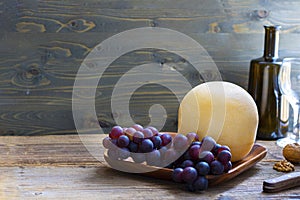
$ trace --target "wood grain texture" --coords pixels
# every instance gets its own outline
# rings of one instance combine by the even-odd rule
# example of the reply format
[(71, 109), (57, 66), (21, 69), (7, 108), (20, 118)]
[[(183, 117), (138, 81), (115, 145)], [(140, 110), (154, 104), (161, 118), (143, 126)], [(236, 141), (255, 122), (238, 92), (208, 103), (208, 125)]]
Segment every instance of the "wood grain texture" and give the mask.
[[(116, 171), (108, 167), (103, 158), (104, 147), (99, 146), (99, 161), (91, 156), (84, 146), (78, 135), (70, 135), (56, 136), (52, 135), (48, 136), (0, 136), (0, 170), (1, 174), (0, 185), (0, 199), (55, 199), (59, 198), (70, 199), (143, 199), (194, 199), (198, 198), (205, 199), (299, 199), (299, 188), (294, 188), (277, 193), (262, 193), (263, 180), (277, 177), (284, 174), (272, 169), (274, 162), (282, 159), (281, 149), (274, 142), (268, 141), (256, 141), (268, 149), (267, 156), (253, 167), (229, 181), (210, 188), (206, 191), (201, 193), (196, 193), (186, 192), (182, 184), (150, 178), (138, 175), (129, 174)], [(85, 135), (83, 139), (91, 145), (96, 145), (105, 135)], [(300, 170), (299, 165), (296, 165), (296, 171)]]
[[(85, 57), (100, 43), (111, 36), (126, 30), (143, 27), (158, 27), (167, 28), (181, 32), (189, 36), (203, 46), (216, 64), (223, 80), (235, 83), (247, 89), (249, 61), (262, 55), (263, 41), (263, 24), (277, 24), (282, 26), (280, 45), (280, 56), (299, 56), (300, 34), (300, 21), (298, 17), (300, 2), (296, 0), (288, 0), (283, 2), (279, 0), (270, 1), (258, 0), (206, 0), (202, 1), (192, 0), (177, 1), (173, 0), (158, 1), (150, 0), (103, 0), (99, 1), (91, 0), (80, 2), (73, 0), (60, 1), (56, 0), (16, 0), (12, 1), (0, 0), (0, 116), (0, 135), (26, 135), (65, 134), (75, 132), (72, 113), (72, 91), (75, 78), (78, 70)], [(116, 111), (110, 108), (110, 98), (115, 85), (122, 75), (135, 66), (152, 63), (169, 65), (182, 74), (193, 86), (204, 81), (202, 77), (196, 72), (188, 61), (172, 53), (155, 49), (143, 49), (122, 55), (110, 65), (102, 76), (96, 95), (97, 116), (101, 126), (106, 130), (116, 123), (114, 116), (124, 117), (125, 110)], [(134, 93), (130, 106), (132, 118), (138, 123), (147, 124), (150, 120), (148, 112), (152, 104), (162, 104), (167, 112), (167, 122), (164, 126), (164, 130), (175, 131), (177, 124), (177, 111), (179, 103), (171, 92), (162, 87), (150, 85), (142, 87)], [(170, 75), (167, 80), (180, 89), (182, 83)], [(208, 71), (206, 75), (212, 79), (215, 75)], [(181, 95), (185, 95), (183, 91), (175, 91)], [(87, 118), (86, 123), (96, 120)]]

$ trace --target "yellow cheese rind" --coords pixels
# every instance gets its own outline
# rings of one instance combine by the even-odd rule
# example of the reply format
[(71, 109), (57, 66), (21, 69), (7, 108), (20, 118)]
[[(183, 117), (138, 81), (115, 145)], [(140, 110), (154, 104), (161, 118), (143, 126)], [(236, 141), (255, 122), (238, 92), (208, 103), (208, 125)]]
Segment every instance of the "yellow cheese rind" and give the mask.
[[(229, 146), (231, 148), (232, 158), (232, 162), (240, 160), (246, 156), (250, 151), (255, 141), (258, 122), (258, 114), (256, 105), (252, 97), (242, 88), (232, 83), (219, 81), (217, 82), (208, 82), (199, 85), (186, 94), (180, 105), (179, 113), (178, 114), (180, 117), (178, 121), (178, 132), (186, 134), (189, 132), (196, 132), (200, 139), (207, 135), (212, 137), (220, 144)], [(187, 121), (191, 121), (194, 117), (198, 123), (187, 123)]]

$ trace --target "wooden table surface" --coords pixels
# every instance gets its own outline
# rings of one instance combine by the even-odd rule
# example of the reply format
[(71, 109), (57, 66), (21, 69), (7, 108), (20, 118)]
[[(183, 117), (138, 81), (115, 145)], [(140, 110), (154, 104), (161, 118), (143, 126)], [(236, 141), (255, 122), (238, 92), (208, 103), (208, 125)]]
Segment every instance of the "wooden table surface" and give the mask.
[[(103, 158), (103, 148), (99, 144), (104, 135), (88, 135), (84, 136), (72, 135), (55, 136), (4, 136), (0, 137), (0, 199), (92, 199), (197, 199), (260, 199), (264, 198), (269, 199), (300, 199), (300, 188), (298, 187), (280, 192), (276, 193), (266, 193), (262, 192), (262, 185), (264, 180), (282, 175), (282, 172), (278, 172), (272, 169), (274, 162), (282, 159), (281, 148), (276, 146), (274, 141), (256, 141), (268, 149), (267, 156), (253, 167), (231, 180), (216, 186), (210, 188), (203, 192), (193, 193), (185, 191), (183, 185), (169, 181), (164, 181), (139, 175), (128, 174), (116, 171), (108, 167)], [(99, 146), (99, 157), (95, 158), (87, 151), (82, 142), (96, 147)], [(300, 171), (300, 166), (296, 166), (296, 171)]]

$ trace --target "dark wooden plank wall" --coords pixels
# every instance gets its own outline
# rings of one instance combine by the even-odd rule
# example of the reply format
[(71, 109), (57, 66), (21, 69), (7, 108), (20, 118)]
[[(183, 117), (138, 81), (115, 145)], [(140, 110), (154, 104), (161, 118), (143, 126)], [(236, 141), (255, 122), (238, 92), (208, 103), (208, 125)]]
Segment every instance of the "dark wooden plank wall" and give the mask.
[[(68, 134), (76, 132), (72, 116), (72, 90), (76, 74), (82, 61), (95, 46), (104, 40), (117, 33), (130, 29), (142, 27), (163, 27), (182, 32), (199, 42), (208, 52), (216, 63), (222, 75), (223, 80), (233, 82), (247, 89), (249, 61), (253, 58), (258, 57), (262, 54), (263, 42), (263, 24), (277, 24), (282, 26), (280, 46), (281, 56), (290, 56), (299, 55), (300, 37), (299, 33), (300, 29), (300, 0), (183, 0), (179, 1), (173, 0), (87, 0), (83, 1), (73, 0), (0, 0), (0, 135)], [(115, 83), (120, 77), (124, 71), (129, 69), (133, 66), (151, 62), (164, 63), (172, 63), (194, 86), (202, 81), (186, 63), (176, 55), (164, 51), (141, 49), (122, 56), (109, 67), (100, 82), (103, 86), (96, 90), (102, 95), (96, 96), (96, 104), (98, 119), (102, 127), (107, 128), (114, 124), (109, 98)], [(149, 123), (148, 110), (153, 103), (161, 103), (169, 113), (164, 130), (176, 130), (178, 102), (172, 93), (164, 88), (156, 85), (147, 85), (134, 93), (130, 106), (133, 119), (140, 123)], [(87, 116), (84, 123), (94, 123), (93, 119)]]

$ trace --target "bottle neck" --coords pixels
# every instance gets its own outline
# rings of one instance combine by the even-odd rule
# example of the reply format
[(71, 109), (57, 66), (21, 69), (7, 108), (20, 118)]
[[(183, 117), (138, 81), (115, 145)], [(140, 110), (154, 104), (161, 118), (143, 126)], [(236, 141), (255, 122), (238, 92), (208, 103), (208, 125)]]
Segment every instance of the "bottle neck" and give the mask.
[(279, 34), (280, 26), (264, 26), (265, 30), (265, 36), (264, 53), (264, 58), (269, 59), (274, 59), (278, 58), (279, 37)]

